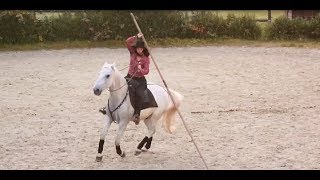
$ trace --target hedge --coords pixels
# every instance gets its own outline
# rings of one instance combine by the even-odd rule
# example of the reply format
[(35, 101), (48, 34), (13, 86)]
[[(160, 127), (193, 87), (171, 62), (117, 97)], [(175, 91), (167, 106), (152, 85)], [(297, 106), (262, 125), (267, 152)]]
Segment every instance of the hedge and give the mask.
[[(284, 17), (277, 18), (263, 29), (259, 26), (254, 17), (244, 15), (240, 17), (233, 15), (224, 18), (210, 12), (204, 11), (194, 11), (191, 16), (186, 16), (182, 11), (162, 11), (133, 11), (142, 30), (144, 35), (150, 39), (159, 38), (227, 38), (250, 39), (259, 39), (263, 38), (281, 40), (314, 39), (320, 39), (320, 16), (308, 21), (297, 19), (291, 20)], [(18, 44), (43, 42), (66, 41), (82, 40), (93, 41), (118, 40), (123, 40), (132, 35), (138, 32), (131, 18), (129, 11), (91, 11), (66, 11), (62, 13), (57, 17), (47, 17), (39, 19), (35, 16), (35, 12), (25, 11), (0, 11), (0, 44)]]

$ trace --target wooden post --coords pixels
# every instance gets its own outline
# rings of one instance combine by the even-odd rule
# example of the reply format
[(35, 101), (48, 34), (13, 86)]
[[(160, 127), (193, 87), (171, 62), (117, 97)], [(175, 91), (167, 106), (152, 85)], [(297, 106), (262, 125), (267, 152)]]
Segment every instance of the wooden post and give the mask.
[(268, 10), (268, 22), (271, 23), (271, 10)]

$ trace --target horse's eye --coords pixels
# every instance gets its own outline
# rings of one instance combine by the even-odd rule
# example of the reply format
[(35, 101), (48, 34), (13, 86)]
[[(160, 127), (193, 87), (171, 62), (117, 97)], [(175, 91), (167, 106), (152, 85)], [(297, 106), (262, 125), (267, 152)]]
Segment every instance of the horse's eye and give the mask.
[(111, 75), (106, 75), (106, 78), (109, 78), (110, 76)]

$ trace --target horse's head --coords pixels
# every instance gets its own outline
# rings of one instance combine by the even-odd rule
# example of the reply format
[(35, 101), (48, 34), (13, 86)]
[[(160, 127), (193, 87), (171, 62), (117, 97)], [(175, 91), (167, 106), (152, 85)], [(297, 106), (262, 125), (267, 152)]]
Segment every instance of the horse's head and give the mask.
[(114, 73), (115, 71), (115, 63), (111, 64), (105, 63), (102, 68), (95, 83), (93, 90), (95, 95), (99, 96), (104, 90), (109, 88), (112, 85)]

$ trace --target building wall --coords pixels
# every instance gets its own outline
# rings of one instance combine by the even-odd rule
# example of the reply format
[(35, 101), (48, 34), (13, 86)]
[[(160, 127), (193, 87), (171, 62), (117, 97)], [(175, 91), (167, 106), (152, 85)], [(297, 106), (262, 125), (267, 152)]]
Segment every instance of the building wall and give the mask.
[(319, 11), (315, 10), (286, 10), (285, 13), (286, 17), (291, 18), (289, 19), (300, 17), (308, 19), (310, 19), (314, 17), (319, 14)]

